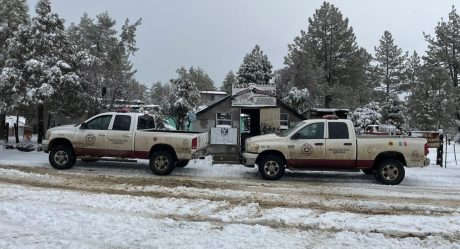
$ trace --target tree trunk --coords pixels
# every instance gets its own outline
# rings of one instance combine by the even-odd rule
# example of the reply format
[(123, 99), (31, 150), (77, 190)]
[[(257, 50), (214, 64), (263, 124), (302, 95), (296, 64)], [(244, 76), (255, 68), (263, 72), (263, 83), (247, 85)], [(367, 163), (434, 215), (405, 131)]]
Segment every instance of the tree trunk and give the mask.
[(19, 133), (18, 135), (19, 127), (19, 114), (17, 114), (16, 124), (15, 122), (14, 127), (14, 129), (16, 144), (19, 144)]
[(37, 107), (38, 113), (38, 130), (37, 143), (40, 144), (41, 144), (43, 139), (44, 133), (44, 108), (43, 104), (38, 104), (38, 109)]
[(0, 140), (4, 140), (6, 144), (8, 141), (8, 130), (6, 128), (6, 112), (0, 112)]

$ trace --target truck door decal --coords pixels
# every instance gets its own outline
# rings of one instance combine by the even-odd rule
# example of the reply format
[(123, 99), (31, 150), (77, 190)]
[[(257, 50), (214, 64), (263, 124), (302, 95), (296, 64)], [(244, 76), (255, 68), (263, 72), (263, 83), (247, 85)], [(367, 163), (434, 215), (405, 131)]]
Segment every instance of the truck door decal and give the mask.
[(86, 135), (85, 140), (86, 144), (89, 145), (94, 145), (96, 141), (96, 136), (93, 134), (90, 133)]

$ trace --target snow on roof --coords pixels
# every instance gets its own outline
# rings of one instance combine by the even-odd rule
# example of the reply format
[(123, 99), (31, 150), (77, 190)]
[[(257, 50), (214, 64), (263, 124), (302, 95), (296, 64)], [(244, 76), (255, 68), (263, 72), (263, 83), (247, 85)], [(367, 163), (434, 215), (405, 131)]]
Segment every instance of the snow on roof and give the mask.
[(223, 95), (227, 95), (228, 93), (221, 91), (200, 91), (201, 94), (208, 94)]

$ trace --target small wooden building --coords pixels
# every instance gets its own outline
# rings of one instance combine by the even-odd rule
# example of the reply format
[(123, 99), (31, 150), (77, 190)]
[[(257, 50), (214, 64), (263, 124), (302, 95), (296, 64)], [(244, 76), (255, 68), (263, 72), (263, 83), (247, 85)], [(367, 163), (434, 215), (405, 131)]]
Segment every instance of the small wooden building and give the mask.
[(305, 119), (302, 115), (275, 97), (275, 89), (273, 85), (235, 85), (232, 91), (232, 95), (228, 95), (224, 98), (212, 104), (197, 113), (195, 122), (193, 121), (191, 127), (193, 131), (210, 132), (210, 144), (209, 151), (214, 157), (214, 161), (234, 163), (239, 162), (240, 154), (244, 147), (244, 143), (246, 139), (253, 136), (271, 133), (277, 133)]

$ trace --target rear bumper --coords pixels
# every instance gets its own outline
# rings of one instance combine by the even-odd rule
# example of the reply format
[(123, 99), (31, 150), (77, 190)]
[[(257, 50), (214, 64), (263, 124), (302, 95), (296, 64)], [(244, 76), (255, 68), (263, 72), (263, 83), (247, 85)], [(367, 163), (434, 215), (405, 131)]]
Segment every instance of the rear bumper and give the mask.
[(192, 154), (191, 158), (194, 159), (196, 159), (207, 156), (208, 154), (208, 152), (206, 148), (201, 150), (196, 151), (193, 153)]
[(255, 165), (258, 154), (249, 153), (243, 152), (245, 153), (242, 153), (243, 158), (242, 159), (242, 164), (249, 167), (253, 167)]

